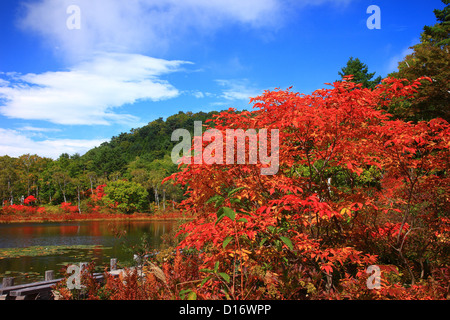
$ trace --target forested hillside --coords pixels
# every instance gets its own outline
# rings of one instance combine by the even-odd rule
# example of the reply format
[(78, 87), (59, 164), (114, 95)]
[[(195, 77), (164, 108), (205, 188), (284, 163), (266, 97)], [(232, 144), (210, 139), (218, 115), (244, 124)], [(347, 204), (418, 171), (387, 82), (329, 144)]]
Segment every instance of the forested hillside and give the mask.
[(161, 180), (177, 170), (170, 157), (171, 151), (176, 142), (171, 142), (171, 133), (178, 128), (184, 128), (193, 133), (194, 121), (200, 121), (204, 122), (218, 112), (201, 113), (180, 112), (165, 119), (159, 118), (140, 128), (132, 129), (128, 132), (112, 137), (110, 141), (90, 150), (84, 155), (63, 153), (55, 160), (35, 155), (26, 154), (16, 158), (5, 156), (0, 157), (0, 197), (3, 204), (23, 204), (23, 200), (30, 195), (34, 196), (39, 204), (58, 204), (65, 202), (80, 203), (82, 208), (83, 200), (89, 196), (97, 186), (121, 179), (126, 179), (142, 186), (147, 193), (146, 197), (148, 201), (158, 204), (165, 198), (177, 200), (181, 197), (181, 190), (168, 184), (161, 188)]

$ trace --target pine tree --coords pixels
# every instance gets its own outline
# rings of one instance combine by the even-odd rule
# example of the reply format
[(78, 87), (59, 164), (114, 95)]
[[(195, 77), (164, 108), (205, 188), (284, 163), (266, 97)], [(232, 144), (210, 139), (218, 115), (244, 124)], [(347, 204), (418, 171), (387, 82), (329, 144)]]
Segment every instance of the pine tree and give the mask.
[(367, 65), (363, 63), (357, 58), (350, 57), (348, 61), (346, 66), (341, 69), (338, 73), (342, 78), (342, 79), (346, 76), (353, 75), (352, 81), (358, 83), (362, 83), (363, 88), (373, 88), (380, 83), (382, 78), (380, 76), (373, 80), (370, 80), (375, 76), (375, 72), (369, 74)]
[(433, 26), (425, 26), (424, 28), (423, 37), (427, 38), (428, 41), (434, 45), (439, 47), (444, 46), (450, 44), (450, 38), (449, 34), (450, 30), (450, 0), (441, 0), (446, 6), (443, 10), (435, 9), (434, 13), (438, 22)]

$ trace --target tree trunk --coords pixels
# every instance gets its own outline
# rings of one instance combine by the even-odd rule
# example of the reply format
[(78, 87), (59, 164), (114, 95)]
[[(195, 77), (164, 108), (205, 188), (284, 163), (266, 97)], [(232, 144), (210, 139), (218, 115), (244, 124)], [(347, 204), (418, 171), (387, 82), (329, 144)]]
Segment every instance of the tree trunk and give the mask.
[(80, 187), (77, 187), (77, 192), (78, 206), (78, 210), (81, 215), (81, 208), (80, 193)]
[(157, 205), (159, 210), (159, 197), (158, 192), (157, 185), (153, 185), (154, 192), (155, 198), (155, 202)]
[(92, 178), (93, 177), (89, 176), (90, 183), (91, 193), (92, 197), (94, 194), (93, 189), (93, 185)]
[(163, 190), (163, 210), (167, 209), (166, 208), (165, 204), (166, 205), (165, 189), (166, 188), (163, 188), (162, 192)]
[(65, 202), (67, 202), (66, 197), (65, 190), (65, 186), (64, 184), (64, 189), (62, 188), (61, 183), (58, 182), (60, 189), (63, 194), (64, 203)]
[(10, 193), (10, 204), (12, 207), (13, 203), (13, 194), (11, 186), (11, 183), (9, 179), (8, 181), (8, 189)]

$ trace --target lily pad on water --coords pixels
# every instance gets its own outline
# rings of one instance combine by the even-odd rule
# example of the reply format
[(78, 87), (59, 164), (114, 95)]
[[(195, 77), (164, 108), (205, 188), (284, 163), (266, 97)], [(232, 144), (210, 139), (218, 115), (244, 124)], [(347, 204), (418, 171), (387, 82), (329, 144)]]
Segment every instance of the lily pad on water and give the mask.
[(111, 247), (106, 247), (99, 245), (64, 245), (60, 246), (36, 246), (20, 248), (6, 248), (0, 249), (0, 258), (9, 258), (32, 257), (37, 256), (56, 255), (65, 254), (72, 250), (88, 249), (111, 249)]
[[(36, 272), (31, 272), (11, 271), (5, 271), (4, 273), (0, 273), (0, 278), (7, 277), (14, 277), (15, 281), (16, 284), (20, 284), (33, 282), (40, 281), (44, 280), (42, 275), (40, 273)], [(1, 288), (1, 284), (0, 282), (0, 286)]]

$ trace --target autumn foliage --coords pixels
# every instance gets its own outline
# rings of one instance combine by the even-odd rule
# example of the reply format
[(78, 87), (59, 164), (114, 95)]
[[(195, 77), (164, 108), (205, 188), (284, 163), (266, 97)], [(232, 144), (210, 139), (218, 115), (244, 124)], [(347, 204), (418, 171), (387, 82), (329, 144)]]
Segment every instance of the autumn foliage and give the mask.
[[(190, 287), (201, 297), (211, 299), (443, 299), (449, 298), (450, 265), (450, 186), (449, 172), (450, 125), (441, 118), (415, 124), (392, 119), (386, 110), (390, 104), (410, 98), (427, 78), (411, 81), (386, 78), (374, 89), (364, 89), (349, 79), (331, 84), (332, 88), (318, 90), (307, 96), (287, 90), (268, 91), (252, 100), (255, 110), (251, 112), (224, 111), (208, 124), (226, 135), (225, 129), (279, 129), (279, 172), (274, 176), (260, 174), (261, 164), (192, 164), (180, 166), (181, 171), (169, 177), (186, 188), (186, 198), (181, 204), (181, 210), (196, 213), (196, 218), (183, 226), (179, 234), (183, 238), (178, 249), (197, 251), (201, 259), (199, 283)], [(379, 289), (368, 288), (369, 265), (379, 265), (381, 285)]]
[[(105, 194), (104, 189), (106, 184), (97, 186), (95, 189), (86, 191), (89, 196), (84, 210), (80, 213), (79, 207), (71, 202), (63, 202), (57, 206), (53, 206), (41, 207), (36, 205), (37, 199), (32, 195), (25, 198), (22, 204), (10, 204), (6, 201), (0, 209), (0, 223), (21, 222), (65, 221), (101, 219), (143, 219), (148, 218), (148, 214), (142, 213), (125, 214), (117, 212), (106, 207), (102, 201)], [(163, 218), (175, 219), (179, 217), (178, 212), (167, 212)]]
[(33, 204), (38, 200), (32, 195), (28, 196), (28, 197), (24, 199), (24, 204), (27, 205)]

